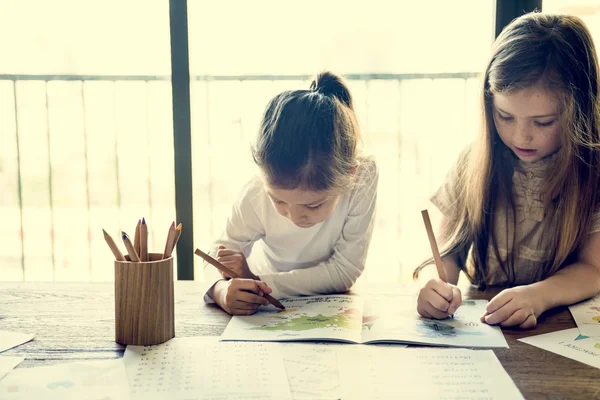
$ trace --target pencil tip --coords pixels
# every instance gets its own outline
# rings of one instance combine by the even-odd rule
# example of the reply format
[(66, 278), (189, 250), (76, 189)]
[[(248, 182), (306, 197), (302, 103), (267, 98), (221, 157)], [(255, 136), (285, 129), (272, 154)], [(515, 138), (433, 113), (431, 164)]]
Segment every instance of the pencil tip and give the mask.
[(182, 223), (179, 223), (176, 229), (180, 231), (182, 230)]
[(144, 226), (146, 224), (145, 217), (143, 217), (142, 220), (142, 222), (141, 222)]
[(173, 221), (171, 225), (171, 227), (175, 227), (175, 222)]
[(103, 229), (102, 230), (104, 235), (108, 235), (106, 231)]
[(123, 230), (122, 233), (122, 238), (123, 240), (127, 239), (128, 236), (127, 235)]

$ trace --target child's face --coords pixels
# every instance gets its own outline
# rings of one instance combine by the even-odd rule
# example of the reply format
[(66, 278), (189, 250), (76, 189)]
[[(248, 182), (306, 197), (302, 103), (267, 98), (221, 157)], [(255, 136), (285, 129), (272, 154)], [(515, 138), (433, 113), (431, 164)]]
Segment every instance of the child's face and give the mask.
[(325, 191), (317, 192), (295, 188), (291, 190), (275, 188), (265, 185), (266, 190), (275, 209), (283, 216), (289, 219), (300, 228), (307, 228), (324, 221), (332, 215), (339, 201), (340, 194), (332, 191)]
[(540, 84), (534, 86), (505, 93), (499, 92), (493, 92), (493, 115), (496, 128), (503, 143), (512, 150), (519, 159), (526, 162), (534, 162), (554, 153), (560, 148), (559, 107), (558, 98)]

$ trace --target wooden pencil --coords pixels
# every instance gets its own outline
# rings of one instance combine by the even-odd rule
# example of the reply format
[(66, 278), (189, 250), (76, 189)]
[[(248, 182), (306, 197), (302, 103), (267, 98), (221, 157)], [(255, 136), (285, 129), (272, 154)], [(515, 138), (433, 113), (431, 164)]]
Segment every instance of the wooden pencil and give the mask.
[[(207, 254), (196, 248), (195, 254), (199, 256), (206, 261), (221, 271), (227, 274), (233, 278), (242, 278), (238, 274), (231, 270), (221, 263)], [(276, 307), (282, 309), (286, 308), (279, 301), (268, 294), (264, 292), (264, 298), (268, 300), (272, 304)]]
[(174, 250), (181, 235), (182, 231), (182, 223), (179, 223), (175, 230), (175, 232), (173, 242), (169, 255), (170, 256)]
[(103, 229), (104, 238), (115, 257), (117, 261), (126, 261), (125, 257), (123, 255), (114, 241), (110, 235)]
[(175, 222), (173, 221), (169, 229), (166, 242), (165, 247), (163, 254), (163, 259), (164, 259), (168, 258), (171, 254), (176, 229), (175, 228)]
[(135, 250), (138, 255), (141, 254), (141, 240), (140, 236), (141, 224), (141, 220), (138, 220), (135, 231), (133, 245)]
[(148, 256), (148, 232), (147, 225), (144, 217), (142, 220), (140, 227), (140, 251), (139, 249), (140, 258), (142, 262), (149, 261)]
[(130, 261), (135, 262), (140, 262), (140, 259), (137, 253), (134, 248), (132, 243), (128, 235), (124, 232), (122, 232), (122, 238), (124, 242), (126, 248), (128, 252), (129, 258), (130, 256)]
[(428, 212), (426, 209), (421, 211), (423, 219), (429, 240), (433, 256), (434, 262), (436, 266), (439, 277), (442, 281), (447, 282), (445, 271), (443, 265), (439, 252), (436, 240), (433, 231), (431, 223)]

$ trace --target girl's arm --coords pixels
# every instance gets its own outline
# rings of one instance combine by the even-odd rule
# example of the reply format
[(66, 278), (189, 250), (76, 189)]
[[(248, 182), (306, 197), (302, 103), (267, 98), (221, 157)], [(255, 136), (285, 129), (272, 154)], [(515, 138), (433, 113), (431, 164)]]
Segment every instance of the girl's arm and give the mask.
[(540, 301), (540, 306), (541, 312), (563, 305), (570, 305), (594, 296), (600, 291), (600, 231), (589, 235), (588, 241), (582, 249), (579, 254), (577, 262), (570, 265), (566, 266), (553, 275), (544, 280), (530, 285), (537, 291)]
[(536, 325), (538, 317), (545, 311), (558, 306), (572, 304), (594, 296), (600, 291), (600, 231), (589, 235), (588, 241), (581, 250), (575, 263), (566, 266), (553, 275), (542, 281), (531, 284), (504, 290), (488, 304), (487, 313), (483, 318), (488, 324), (499, 324), (503, 326), (511, 326), (518, 325), (523, 328), (531, 328)]
[[(238, 201), (233, 205), (231, 214), (227, 220), (226, 227), (222, 235), (214, 244), (208, 253), (216, 259), (217, 246), (223, 246), (230, 249), (243, 249), (250, 245), (264, 236), (264, 230), (263, 225), (251, 200), (257, 199), (257, 192), (261, 190), (260, 182), (253, 180), (242, 192)], [(204, 301), (208, 303), (213, 303), (215, 298), (215, 291), (220, 288), (225, 288), (225, 281), (223, 277), (217, 269), (204, 261), (204, 276), (206, 287)]]
[(359, 182), (352, 199), (348, 215), (339, 238), (334, 247), (332, 257), (312, 267), (277, 273), (262, 274), (258, 277), (272, 288), (274, 298), (302, 295), (310, 295), (345, 292), (352, 286), (364, 270), (367, 253), (373, 229), (377, 192), (378, 173), (374, 163), (367, 166), (364, 177), (359, 177)]

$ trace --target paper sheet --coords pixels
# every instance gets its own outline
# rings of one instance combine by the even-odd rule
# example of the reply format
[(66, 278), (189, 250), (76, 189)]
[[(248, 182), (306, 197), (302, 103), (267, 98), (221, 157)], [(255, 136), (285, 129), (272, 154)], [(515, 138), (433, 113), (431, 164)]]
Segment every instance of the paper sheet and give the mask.
[(42, 367), (16, 369), (0, 381), (0, 398), (4, 400), (28, 400), (32, 399), (57, 400), (74, 400), (78, 399), (95, 400), (129, 400), (129, 388), (126, 373), (122, 359), (96, 361), (75, 362)]
[(581, 335), (592, 337), (600, 338), (600, 295), (596, 296), (596, 297), (569, 307), (569, 309), (576, 323)]
[(412, 348), (405, 349), (383, 348), (372, 346), (348, 346), (338, 350), (338, 360), (342, 398), (345, 400), (356, 399), (385, 400), (390, 399), (459, 399), (463, 400), (476, 399), (519, 399), (523, 398), (513, 382), (491, 350)]
[(590, 337), (582, 336), (577, 328), (563, 330), (541, 335), (532, 336), (517, 340), (540, 348), (586, 364), (596, 368), (600, 368), (600, 339)]
[(19, 364), (25, 359), (22, 357), (0, 356), (0, 381), (7, 374), (11, 371)]
[(218, 337), (196, 337), (192, 338), (176, 338), (158, 346), (128, 346), (123, 358), (134, 399), (145, 399), (166, 398), (170, 400), (183, 399), (221, 400), (225, 399), (262, 400), (280, 400), (291, 399), (290, 389), (280, 348), (277, 343), (238, 342), (232, 343), (218, 342)]
[[(282, 352), (291, 392), (293, 400), (312, 400), (317, 399), (324, 400), (341, 399), (341, 388), (339, 378), (337, 352), (347, 346), (358, 346), (356, 345), (325, 342), (323, 343), (282, 343)], [(407, 345), (393, 345), (383, 344), (370, 347), (382, 347), (405, 348)], [(354, 364), (359, 368), (361, 366)]]
[(4, 331), (0, 331), (0, 352), (2, 352), (27, 342), (33, 339), (34, 334), (29, 334), (14, 332)]

